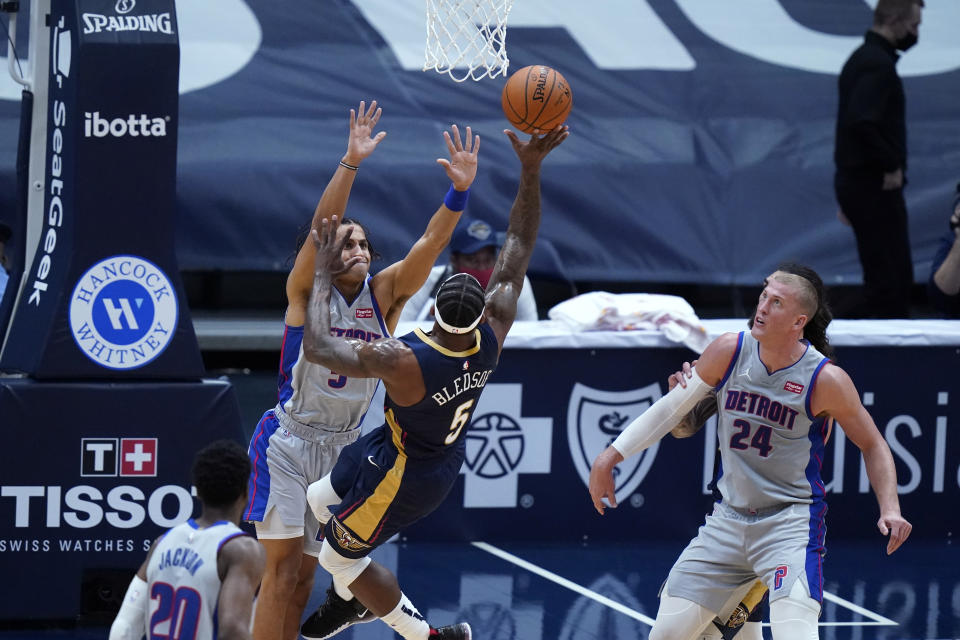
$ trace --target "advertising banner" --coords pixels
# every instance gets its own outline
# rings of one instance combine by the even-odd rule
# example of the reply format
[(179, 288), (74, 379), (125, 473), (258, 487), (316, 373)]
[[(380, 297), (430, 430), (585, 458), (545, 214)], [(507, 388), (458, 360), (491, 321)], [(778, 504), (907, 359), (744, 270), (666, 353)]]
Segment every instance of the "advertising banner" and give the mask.
[[(616, 480), (618, 507), (601, 516), (592, 508), (587, 489), (590, 463), (626, 425), (666, 392), (665, 376), (693, 354), (682, 348), (509, 348), (478, 403), (468, 431), (462, 478), (437, 510), (399, 535), (409, 541), (616, 545), (664, 541), (681, 546), (693, 536), (713, 502), (709, 485), (714, 476), (716, 432), (712, 419), (696, 436), (680, 441), (671, 436), (619, 465)], [(13, 430), (18, 445), (0, 450), (0, 563), (27, 581), (57, 575), (56, 597), (37, 602), (6, 599), (0, 617), (72, 617), (105, 580), (122, 591), (155, 535), (193, 514), (188, 467), (195, 450), (218, 436), (243, 439), (235, 396), (226, 383), (39, 383), (15, 380), (0, 384), (0, 416)], [(853, 379), (864, 403), (890, 447), (896, 465), (902, 514), (914, 524), (913, 539), (948, 540), (960, 526), (960, 441), (955, 428), (960, 422), (960, 379), (935, 373), (958, 368), (957, 346), (913, 347), (872, 347), (838, 348), (838, 360)], [(875, 539), (878, 551), (886, 543), (875, 527), (879, 512), (858, 450), (844, 435), (840, 426), (826, 444), (821, 475), (827, 492), (827, 545)], [(379, 424), (372, 409), (369, 422)]]
[[(562, 73), (572, 89), (571, 138), (545, 161), (542, 174), (544, 221), (540, 236), (554, 242), (568, 275), (576, 281), (663, 282), (753, 286), (785, 258), (812, 264), (829, 284), (857, 284), (862, 276), (853, 233), (838, 221), (833, 186), (837, 75), (870, 26), (876, 2), (824, 0), (750, 0), (749, 10), (731, 11), (728, 3), (705, 0), (531, 0), (513, 3), (507, 25), (508, 74), (528, 65), (549, 65)], [(458, 84), (445, 75), (423, 71), (425, 4), (414, 0), (330, 0), (284, 0), (282, 12), (272, 0), (184, 0), (175, 7), (182, 49), (178, 195), (177, 255), (183, 269), (286, 272), (296, 232), (308, 219), (345, 146), (349, 109), (376, 98), (384, 113), (378, 127), (390, 135), (363, 165), (347, 209), (372, 230), (375, 244), (388, 261), (400, 259), (420, 234), (450, 184), (434, 160), (446, 152), (440, 132), (454, 122), (485, 140), (467, 214), (504, 230), (517, 185), (517, 158), (501, 131), (508, 125), (500, 105), (506, 76)], [(897, 62), (906, 95), (909, 150), (907, 198), (916, 282), (926, 281), (939, 236), (946, 232), (951, 198), (958, 178), (960, 50), (956, 45), (960, 2), (926, 2), (918, 43)], [(157, 32), (130, 31), (135, 12), (157, 17), (167, 11), (138, 0), (131, 14), (117, 14), (114, 0), (105, 1), (78, 25), (98, 37), (161, 36), (166, 21), (135, 21)], [(15, 137), (19, 87), (0, 78), (0, 139)], [(90, 104), (91, 123), (146, 116), (149, 122), (169, 114), (153, 105), (114, 109)], [(0, 185), (12, 183), (13, 163), (0, 154)], [(13, 196), (0, 189), (0, 212)]]
[(0, 468), (3, 472), (0, 490), (0, 563), (6, 576), (18, 576), (18, 588), (9, 591), (0, 605), (0, 619), (74, 618), (81, 612), (118, 606), (128, 582), (152, 542), (161, 532), (193, 516), (196, 505), (191, 484), (191, 466), (194, 453), (211, 441), (226, 437), (243, 443), (237, 398), (227, 382), (181, 383), (67, 383), (8, 380), (0, 382), (0, 414), (3, 426), (17, 444), (0, 450)]
[(23, 288), (14, 308), (0, 367), (26, 373), (36, 378), (197, 378), (204, 372), (181, 286), (174, 250), (175, 189), (177, 142), (179, 51), (176, 15), (172, 0), (76, 0), (54, 4), (50, 19), (51, 36), (45, 205), (42, 212), (29, 212), (43, 217), (43, 225), (33, 262), (25, 267)]
[[(709, 483), (714, 479), (717, 442), (715, 417), (696, 436), (681, 440), (668, 436), (652, 447), (618, 465), (615, 476), (618, 507), (598, 516), (586, 491), (591, 463), (625, 426), (667, 391), (665, 377), (693, 354), (685, 349), (508, 349), (472, 415), (462, 485), (456, 485), (440, 509), (405, 532), (409, 540), (515, 540), (621, 542), (660, 539), (690, 539), (713, 505)], [(943, 539), (960, 529), (960, 514), (952, 507), (960, 498), (960, 441), (955, 428), (960, 422), (960, 379), (932, 373), (953, 370), (960, 364), (956, 347), (847, 347), (838, 349), (838, 361), (852, 377), (868, 410), (891, 448), (897, 470), (901, 508), (914, 527), (913, 536)], [(840, 425), (827, 441), (821, 474), (826, 487), (828, 539), (879, 537), (875, 523), (880, 514), (858, 449), (846, 438)]]

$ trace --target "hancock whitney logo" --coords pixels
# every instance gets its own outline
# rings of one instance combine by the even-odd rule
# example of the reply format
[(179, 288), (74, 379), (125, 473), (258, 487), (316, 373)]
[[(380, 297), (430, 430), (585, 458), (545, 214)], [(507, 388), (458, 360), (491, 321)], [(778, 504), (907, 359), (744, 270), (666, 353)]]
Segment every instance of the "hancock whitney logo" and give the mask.
[(516, 507), (518, 500), (518, 474), (523, 473), (550, 473), (552, 419), (521, 417), (522, 384), (488, 384), (474, 412), (466, 437), (465, 465), (460, 469), (465, 476), (464, 507)]
[[(594, 460), (622, 431), (631, 422), (661, 397), (660, 386), (656, 383), (634, 390), (619, 392), (613, 392), (594, 389), (577, 382), (571, 393), (568, 411), (568, 439), (571, 455), (583, 483), (588, 486), (591, 466)], [(614, 469), (615, 493), (618, 504), (630, 497), (647, 474), (655, 458), (659, 446), (659, 442), (639, 454), (625, 460)]]
[(69, 310), (71, 332), (78, 346), (88, 357), (104, 367), (122, 370), (140, 367), (150, 362), (163, 352), (172, 338), (178, 323), (178, 307), (175, 290), (166, 275), (154, 264), (138, 256), (120, 255), (104, 259), (90, 267), (80, 278), (72, 293)]

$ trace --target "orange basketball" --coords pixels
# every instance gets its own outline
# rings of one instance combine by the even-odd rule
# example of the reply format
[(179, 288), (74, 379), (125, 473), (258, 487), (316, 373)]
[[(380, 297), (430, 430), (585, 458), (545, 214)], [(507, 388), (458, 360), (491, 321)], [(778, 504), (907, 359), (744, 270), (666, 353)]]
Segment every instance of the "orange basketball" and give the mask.
[(502, 107), (505, 115), (512, 126), (526, 133), (532, 133), (536, 128), (545, 133), (563, 123), (571, 111), (572, 105), (572, 94), (566, 79), (555, 69), (542, 65), (535, 65), (522, 68), (511, 75), (504, 86), (502, 94)]

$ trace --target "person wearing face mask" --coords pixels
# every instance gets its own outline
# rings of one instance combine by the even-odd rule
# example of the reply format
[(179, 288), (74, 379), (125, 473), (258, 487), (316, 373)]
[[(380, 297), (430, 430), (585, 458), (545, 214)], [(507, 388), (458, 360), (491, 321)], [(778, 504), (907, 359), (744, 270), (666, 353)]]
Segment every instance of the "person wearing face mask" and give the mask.
[(910, 290), (914, 278), (903, 189), (906, 182), (907, 142), (904, 88), (895, 67), (900, 55), (917, 43), (924, 0), (879, 0), (875, 8), (873, 26), (865, 35), (864, 43), (850, 55), (839, 77), (839, 98), (834, 157), (836, 166), (834, 186), (839, 207), (838, 218), (853, 229), (863, 270), (864, 296), (862, 303), (844, 315), (852, 317), (909, 318)]
[[(322, 543), (317, 537), (319, 525), (306, 502), (307, 487), (330, 472), (343, 448), (360, 438), (360, 424), (379, 384), (375, 378), (358, 378), (310, 361), (303, 352), (313, 326), (308, 315), (314, 276), (315, 244), (304, 238), (286, 282), (286, 307), (281, 348), (276, 405), (265, 412), (253, 432), (248, 451), (253, 467), (243, 519), (253, 523), (266, 556), (262, 585), (258, 594), (252, 630), (252, 640), (296, 640), (312, 587)], [(329, 219), (339, 217), (343, 228), (342, 258), (352, 266), (336, 276), (332, 285), (336, 292), (328, 307), (328, 332), (339, 340), (371, 341), (394, 334), (404, 302), (420, 288), (456, 228), (477, 171), (480, 140), (468, 126), (463, 136), (456, 124), (443, 133), (449, 157), (436, 159), (451, 182), (448, 193), (404, 258), (371, 274), (371, 263), (378, 257), (366, 229), (358, 221), (343, 217), (363, 163), (376, 149), (387, 133), (376, 130), (383, 111), (373, 102), (360, 101), (358, 110), (350, 109), (347, 149), (337, 164), (310, 218), (310, 229), (319, 229)], [(354, 617), (373, 619), (362, 607), (353, 610)]]
[[(400, 321), (412, 321), (433, 320), (435, 298), (440, 285), (450, 276), (457, 273), (466, 273), (476, 278), (485, 290), (494, 268), (498, 246), (496, 233), (488, 223), (482, 220), (461, 220), (449, 243), (450, 255), (449, 264), (435, 266), (423, 286), (406, 303), (400, 317)], [(517, 307), (516, 321), (538, 321), (537, 307), (530, 280), (525, 276)]]

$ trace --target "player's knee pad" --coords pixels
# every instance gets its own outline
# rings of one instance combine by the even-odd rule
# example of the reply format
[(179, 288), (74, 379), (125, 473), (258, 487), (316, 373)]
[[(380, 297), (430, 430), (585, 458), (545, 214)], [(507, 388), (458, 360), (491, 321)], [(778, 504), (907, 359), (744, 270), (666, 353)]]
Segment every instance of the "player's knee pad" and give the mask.
[(307, 501), (315, 517), (324, 525), (328, 522), (332, 515), (329, 509), (329, 505), (335, 505), (340, 503), (342, 499), (333, 489), (329, 473), (326, 476), (308, 486), (307, 493)]
[(348, 586), (364, 571), (371, 561), (369, 557), (354, 559), (344, 557), (337, 552), (329, 542), (324, 540), (319, 556), (319, 562), (332, 576), (336, 580), (342, 584)]
[(788, 596), (770, 602), (770, 615), (771, 629), (775, 640), (815, 640), (819, 639), (818, 628), (818, 622), (820, 611), (820, 604), (810, 596), (805, 583), (798, 579), (794, 584)]
[(660, 597), (660, 602), (655, 622), (649, 636), (649, 640), (693, 640), (700, 638), (707, 626), (711, 624), (716, 614), (702, 606), (687, 599), (671, 596), (665, 587)]

